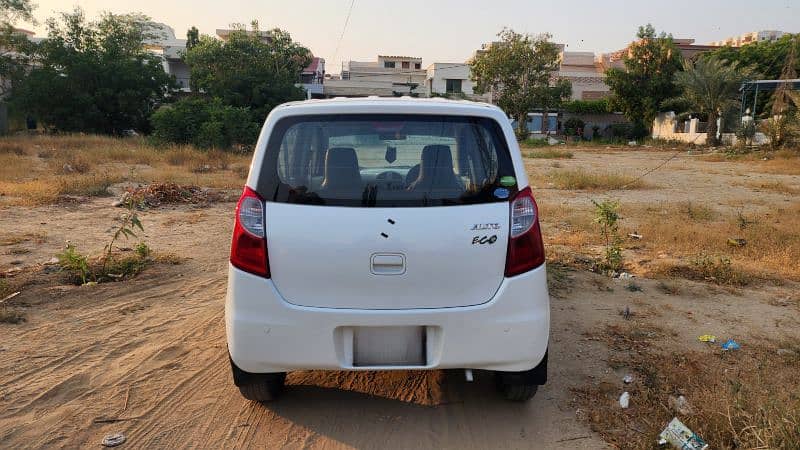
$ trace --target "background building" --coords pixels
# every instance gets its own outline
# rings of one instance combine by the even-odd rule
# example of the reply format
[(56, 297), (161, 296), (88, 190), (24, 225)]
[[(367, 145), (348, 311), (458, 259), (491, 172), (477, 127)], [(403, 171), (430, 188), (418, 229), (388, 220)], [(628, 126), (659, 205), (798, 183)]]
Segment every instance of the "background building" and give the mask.
[(755, 42), (770, 41), (775, 41), (781, 38), (786, 32), (774, 30), (764, 30), (760, 31), (747, 32), (738, 36), (733, 36), (722, 40), (711, 42), (710, 45), (715, 46), (727, 46), (738, 47)]
[(363, 96), (371, 96), (420, 95), (425, 96), (424, 87), (427, 75), (427, 71), (421, 68), (422, 64), (422, 58), (406, 56), (394, 56), (378, 55), (376, 61), (363, 62), (359, 61), (347, 61), (342, 64), (341, 79), (337, 80), (331, 79), (326, 81), (324, 88), (325, 97), (348, 96), (354, 97)]
[(162, 63), (165, 72), (175, 77), (181, 91), (190, 92), (190, 71), (188, 65), (182, 60), (182, 54), (186, 49), (186, 39), (180, 39), (176, 38), (174, 29), (166, 24), (153, 22), (150, 30), (156, 37), (145, 41), (145, 47), (152, 52), (162, 57)]

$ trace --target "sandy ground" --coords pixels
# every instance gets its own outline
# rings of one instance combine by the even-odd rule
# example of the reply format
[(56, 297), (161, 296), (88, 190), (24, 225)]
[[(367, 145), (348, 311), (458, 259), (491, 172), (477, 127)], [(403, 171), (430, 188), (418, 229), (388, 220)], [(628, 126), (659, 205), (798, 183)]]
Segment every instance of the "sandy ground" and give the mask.
[[(607, 366), (608, 347), (591, 337), (591, 332), (624, 320), (618, 312), (628, 305), (638, 319), (650, 319), (675, 331), (674, 345), (680, 348), (700, 347), (697, 334), (737, 335), (745, 346), (750, 339), (797, 337), (800, 329), (796, 307), (779, 301), (792, 293), (793, 286), (731, 291), (685, 281), (680, 296), (661, 294), (653, 280), (638, 280), (643, 292), (624, 290), (622, 282), (586, 272), (571, 272), (565, 289), (553, 295), (550, 380), (530, 403), (507, 403), (495, 393), (490, 375), (478, 372), (474, 383), (467, 383), (459, 371), (408, 374), (320, 372), (294, 374), (282, 400), (264, 405), (244, 401), (232, 384), (225, 345), (223, 307), (233, 203), (222, 203), (203, 208), (190, 206), (164, 207), (141, 213), (145, 239), (154, 250), (188, 258), (179, 265), (157, 264), (130, 281), (82, 287), (62, 285), (49, 278), (26, 288), (13, 302), (26, 311), (28, 322), (18, 325), (0, 324), (0, 447), (97, 447), (105, 434), (121, 432), (127, 436), (126, 448), (238, 447), (339, 448), (604, 448), (604, 442), (579, 421), (570, 388), (604, 380), (621, 384), (620, 375)], [(106, 198), (79, 205), (0, 209), (0, 233), (44, 233), (43, 242), (28, 241), (16, 245), (29, 253), (11, 253), (0, 247), (0, 272), (11, 267), (32, 267), (49, 259), (69, 239), (85, 252), (99, 252), (107, 240), (112, 219), (120, 213)], [(680, 159), (660, 182), (688, 191), (703, 181)], [(629, 171), (650, 167), (668, 154), (639, 152), (623, 162)], [(596, 156), (579, 156), (569, 164), (596, 165)], [(679, 194), (654, 190), (630, 194), (674, 197)], [(735, 172), (738, 166), (719, 165), (719, 170)]]

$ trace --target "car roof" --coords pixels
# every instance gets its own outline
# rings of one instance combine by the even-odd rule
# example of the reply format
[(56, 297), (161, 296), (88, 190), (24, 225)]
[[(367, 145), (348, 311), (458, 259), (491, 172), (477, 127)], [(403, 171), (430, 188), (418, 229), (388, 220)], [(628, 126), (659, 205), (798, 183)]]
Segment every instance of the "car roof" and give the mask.
[(398, 114), (439, 114), (476, 116), (497, 118), (499, 114), (505, 116), (501, 109), (494, 105), (464, 100), (453, 100), (441, 98), (416, 98), (405, 96), (403, 97), (372, 97), (350, 98), (340, 97), (329, 99), (315, 99), (285, 103), (275, 108), (274, 112), (281, 116), (315, 114), (340, 114), (375, 113)]

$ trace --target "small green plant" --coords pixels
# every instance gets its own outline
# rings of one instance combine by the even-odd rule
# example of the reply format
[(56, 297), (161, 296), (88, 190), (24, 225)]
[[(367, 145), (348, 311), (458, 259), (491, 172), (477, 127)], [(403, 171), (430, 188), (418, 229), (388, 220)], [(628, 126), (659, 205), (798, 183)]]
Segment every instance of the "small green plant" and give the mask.
[[(112, 256), (113, 245), (119, 238), (124, 236), (126, 239), (130, 237), (136, 237), (135, 230), (137, 228), (143, 232), (143, 226), (138, 217), (136, 209), (136, 203), (133, 198), (129, 198), (126, 203), (127, 211), (122, 215), (118, 224), (113, 227), (114, 233), (110, 242), (106, 247), (105, 255), (102, 266), (101, 272), (106, 273), (107, 266)], [(138, 245), (137, 252), (138, 254)]]
[(140, 242), (134, 247), (134, 255), (118, 258), (113, 257), (114, 244), (122, 237), (136, 237), (135, 230), (143, 231), (143, 226), (137, 215), (136, 208), (137, 203), (133, 196), (126, 201), (127, 210), (112, 229), (114, 232), (101, 257), (91, 260), (86, 256), (80, 253), (73, 244), (68, 243), (64, 251), (57, 255), (61, 269), (72, 273), (74, 283), (83, 285), (89, 282), (102, 282), (122, 279), (126, 276), (132, 276), (138, 274), (151, 260), (152, 251), (146, 243)]
[(619, 235), (619, 223), (620, 217), (618, 212), (619, 206), (619, 202), (615, 200), (606, 200), (599, 202), (591, 200), (595, 207), (595, 217), (593, 221), (599, 225), (600, 229), (600, 233), (605, 242), (605, 251), (604, 260), (601, 265), (601, 269), (616, 272), (623, 268), (622, 246), (621, 248), (622, 239)]
[(140, 242), (135, 246), (134, 250), (136, 254), (138, 257), (143, 259), (149, 257), (151, 254), (151, 250), (149, 246), (144, 242)]
[(68, 242), (64, 251), (56, 255), (59, 261), (59, 264), (62, 269), (71, 272), (80, 280), (80, 284), (86, 284), (90, 277), (91, 273), (87, 257), (79, 252), (73, 244)]
[(706, 254), (701, 254), (691, 259), (691, 267), (698, 276), (698, 278), (711, 282), (722, 285), (745, 286), (750, 282), (750, 278), (745, 274), (734, 269), (730, 259), (723, 256), (713, 257)]

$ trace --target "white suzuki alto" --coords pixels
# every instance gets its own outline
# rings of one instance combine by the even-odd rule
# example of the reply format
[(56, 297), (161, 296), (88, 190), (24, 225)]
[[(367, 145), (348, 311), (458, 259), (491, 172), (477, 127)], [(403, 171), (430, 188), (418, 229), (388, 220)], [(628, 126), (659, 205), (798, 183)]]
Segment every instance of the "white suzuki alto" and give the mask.
[(547, 379), (549, 308), (544, 252), (537, 211), (511, 124), (501, 109), (488, 104), (434, 99), (368, 98), (305, 101), (278, 106), (268, 116), (259, 138), (244, 191), (236, 208), (225, 309), (228, 346), (234, 381), (245, 398), (257, 401), (273, 400), (282, 390), (287, 370), (360, 370), (459, 369), (496, 371), (500, 391), (510, 400), (529, 400)]

